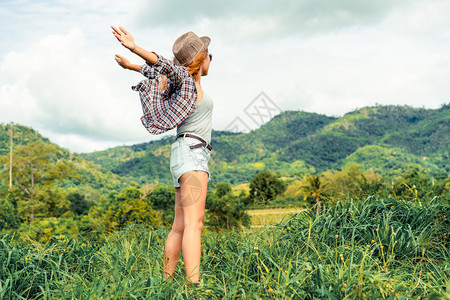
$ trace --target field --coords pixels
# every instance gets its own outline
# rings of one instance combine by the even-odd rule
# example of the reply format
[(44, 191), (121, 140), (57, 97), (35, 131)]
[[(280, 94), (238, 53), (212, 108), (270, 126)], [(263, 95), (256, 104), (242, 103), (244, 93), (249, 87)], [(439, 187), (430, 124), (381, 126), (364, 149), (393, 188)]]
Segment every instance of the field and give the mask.
[(200, 299), (450, 299), (450, 270), (449, 247), (450, 209), (447, 203), (438, 199), (405, 201), (370, 197), (362, 201), (334, 207), (326, 207), (320, 215), (308, 210), (297, 213), (285, 210), (253, 211), (253, 217), (285, 215), (280, 222), (247, 231), (234, 231), (214, 232), (206, 230), (202, 239), (201, 286), (195, 289), (187, 285), (181, 260), (172, 283), (162, 280), (162, 264), (163, 247), (168, 233), (167, 229), (150, 229), (137, 225), (128, 226), (125, 230), (106, 235), (106, 242), (97, 244), (79, 237), (73, 238), (62, 235), (54, 236), (51, 241), (45, 244), (22, 240), (13, 235), (3, 235), (0, 240), (0, 299), (190, 299), (194, 297)]
[(304, 209), (298, 208), (271, 208), (267, 209), (261, 209), (249, 210), (248, 213), (251, 217), (251, 228), (263, 227), (269, 225), (274, 224), (281, 221), (285, 218), (293, 215), (302, 211)]

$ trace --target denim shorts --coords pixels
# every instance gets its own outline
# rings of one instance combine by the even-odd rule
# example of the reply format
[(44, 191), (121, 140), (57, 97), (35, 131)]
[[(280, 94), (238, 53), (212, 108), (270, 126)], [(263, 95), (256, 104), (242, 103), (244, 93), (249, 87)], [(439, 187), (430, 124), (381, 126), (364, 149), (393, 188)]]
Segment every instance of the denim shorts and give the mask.
[(192, 149), (188, 146), (195, 145), (201, 143), (198, 139), (193, 138), (189, 137), (179, 137), (172, 145), (171, 151), (170, 162), (170, 169), (173, 179), (174, 187), (180, 187), (178, 180), (185, 173), (191, 171), (197, 170), (204, 171), (208, 173), (208, 182), (212, 181), (211, 180), (211, 175), (208, 168), (208, 162), (210, 158), (210, 150), (205, 147), (204, 146)]

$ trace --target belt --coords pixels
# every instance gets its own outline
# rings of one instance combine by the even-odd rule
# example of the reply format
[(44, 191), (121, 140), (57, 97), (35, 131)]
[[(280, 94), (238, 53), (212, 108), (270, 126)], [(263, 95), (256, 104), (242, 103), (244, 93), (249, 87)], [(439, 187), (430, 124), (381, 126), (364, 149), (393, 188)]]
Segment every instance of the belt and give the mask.
[(206, 141), (199, 137), (194, 135), (188, 134), (190, 133), (184, 133), (186, 134), (182, 134), (178, 135), (176, 139), (178, 139), (180, 137), (189, 137), (197, 139), (201, 141), (202, 143), (190, 146), (188, 146), (192, 149), (204, 146), (205, 147), (211, 151), (212, 150), (212, 146), (206, 142)]

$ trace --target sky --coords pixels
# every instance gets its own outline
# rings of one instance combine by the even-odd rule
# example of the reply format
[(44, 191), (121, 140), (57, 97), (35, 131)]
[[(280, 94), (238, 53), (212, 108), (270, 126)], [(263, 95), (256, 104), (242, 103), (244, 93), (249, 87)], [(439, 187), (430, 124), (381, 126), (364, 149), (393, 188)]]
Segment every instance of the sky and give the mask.
[(378, 105), (405, 105), (435, 109), (450, 101), (450, 0), (323, 0), (197, 1), (137, 0), (131, 1), (107, 0), (15, 0), (0, 0), (0, 123), (13, 123), (31, 126), (53, 142), (74, 152), (91, 152), (122, 145), (131, 145), (175, 135), (176, 129), (160, 135), (150, 135), (140, 121), (142, 110), (138, 94), (130, 88), (145, 78), (141, 74), (120, 68), (114, 60), (114, 53), (125, 55), (132, 63), (143, 64), (142, 60), (121, 46), (111, 33), (110, 26), (122, 26), (132, 34), (137, 45), (171, 59), (173, 41), (188, 30), (211, 38), (209, 51), (213, 56), (208, 76), (202, 78), (202, 88), (214, 101), (212, 129), (249, 132), (281, 112), (291, 110), (338, 116), (362, 107)]

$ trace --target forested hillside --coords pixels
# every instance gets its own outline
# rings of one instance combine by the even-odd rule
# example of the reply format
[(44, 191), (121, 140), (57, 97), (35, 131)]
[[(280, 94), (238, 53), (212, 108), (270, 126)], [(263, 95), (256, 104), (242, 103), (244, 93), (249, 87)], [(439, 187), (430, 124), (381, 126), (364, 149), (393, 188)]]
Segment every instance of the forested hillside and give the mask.
[[(448, 173), (450, 169), (449, 160), (450, 130), (450, 105), (444, 105), (438, 109), (413, 108), (406, 106), (380, 106), (363, 108), (346, 114), (339, 118), (298, 111), (284, 111), (259, 128), (248, 133), (237, 133), (213, 130), (212, 137), (213, 149), (210, 162), (213, 186), (219, 182), (226, 182), (234, 185), (248, 182), (260, 171), (271, 171), (288, 178), (300, 178), (306, 174), (323, 172), (330, 169), (339, 170), (349, 165), (360, 164), (363, 171), (373, 170), (384, 175), (398, 175), (409, 169), (424, 170), (431, 172)], [(68, 187), (83, 187), (91, 193), (107, 193), (128, 186), (147, 184), (171, 185), (171, 178), (169, 169), (170, 147), (175, 137), (168, 137), (147, 143), (129, 146), (123, 146), (91, 153), (77, 154), (53, 144), (47, 139), (31, 128), (19, 125), (13, 125), (13, 142), (14, 148), (36, 142), (52, 145), (58, 154), (53, 159), (74, 163), (81, 177), (77, 179), (68, 179), (63, 183)], [(6, 157), (9, 152), (9, 125), (0, 125), (0, 156)]]
[[(449, 173), (450, 117), (450, 105), (444, 105), (438, 109), (413, 108), (408, 106), (380, 106), (363, 108), (349, 113), (340, 118), (298, 111), (286, 111), (276, 116), (269, 122), (259, 128), (248, 133), (230, 133), (213, 131), (212, 136), (213, 148), (210, 165), (214, 182), (228, 182), (232, 184), (248, 182), (257, 172), (271, 170), (285, 176), (301, 176), (307, 173), (322, 172), (329, 169), (339, 169), (352, 163), (362, 164), (365, 170), (371, 169), (399, 175), (398, 171), (412, 168)], [(101, 165), (104, 169), (121, 176), (131, 177), (142, 183), (156, 182), (169, 183), (170, 175), (169, 168), (170, 146), (174, 138), (171, 137), (138, 145), (121, 147), (81, 155), (86, 159)]]
[[(12, 124), (13, 128), (13, 146), (14, 148), (21, 145), (25, 145), (35, 142), (51, 143), (48, 139), (39, 134), (38, 132), (31, 128), (17, 124)], [(0, 126), (0, 156), (9, 154), (10, 146), (10, 134), (9, 129), (10, 131), (11, 126), (2, 123)]]
[[(13, 145), (13, 164), (14, 168), (13, 172), (14, 182), (26, 181), (31, 183), (31, 177), (34, 177), (35, 190), (42, 188), (47, 190), (47, 194), (54, 194), (54, 198), (58, 198), (56, 191), (59, 189), (69, 193), (73, 190), (83, 193), (92, 204), (96, 204), (102, 195), (106, 195), (113, 191), (118, 191), (131, 185), (137, 185), (136, 181), (131, 177), (126, 180), (89, 160), (85, 160), (80, 154), (74, 153), (51, 142), (35, 130), (29, 127), (16, 124), (0, 124), (0, 179), (0, 192), (5, 194), (8, 188), (9, 174), (10, 130), (12, 127)], [(56, 165), (66, 167), (77, 176), (64, 177), (62, 169), (52, 168)], [(52, 178), (55, 177), (54, 182), (50, 186), (46, 178)], [(30, 187), (24, 185), (20, 188), (25, 191), (29, 191)], [(31, 176), (33, 168), (35, 172)], [(37, 180), (41, 178), (42, 183)], [(52, 173), (57, 171), (57, 175)]]
[[(299, 206), (312, 208), (320, 212), (321, 202), (334, 205), (368, 197), (376, 197), (430, 201), (436, 197), (448, 201), (450, 194), (449, 171), (450, 105), (445, 105), (436, 110), (401, 106), (378, 106), (359, 109), (339, 118), (298, 111), (284, 111), (259, 128), (248, 133), (212, 131), (213, 149), (209, 165), (213, 178), (208, 186), (206, 206), (208, 214), (206, 223), (213, 228), (249, 225), (250, 219), (245, 210), (257, 208)], [(103, 151), (79, 154), (54, 144), (31, 128), (15, 124), (0, 125), (0, 231), (17, 229), (29, 236), (45, 241), (59, 232), (81, 233), (95, 240), (99, 232), (119, 230), (132, 223), (142, 223), (156, 227), (170, 226), (172, 219), (175, 194), (169, 169), (170, 151), (174, 136), (138, 145), (117, 147)], [(12, 178), (10, 174), (10, 128), (13, 136), (13, 151)]]

